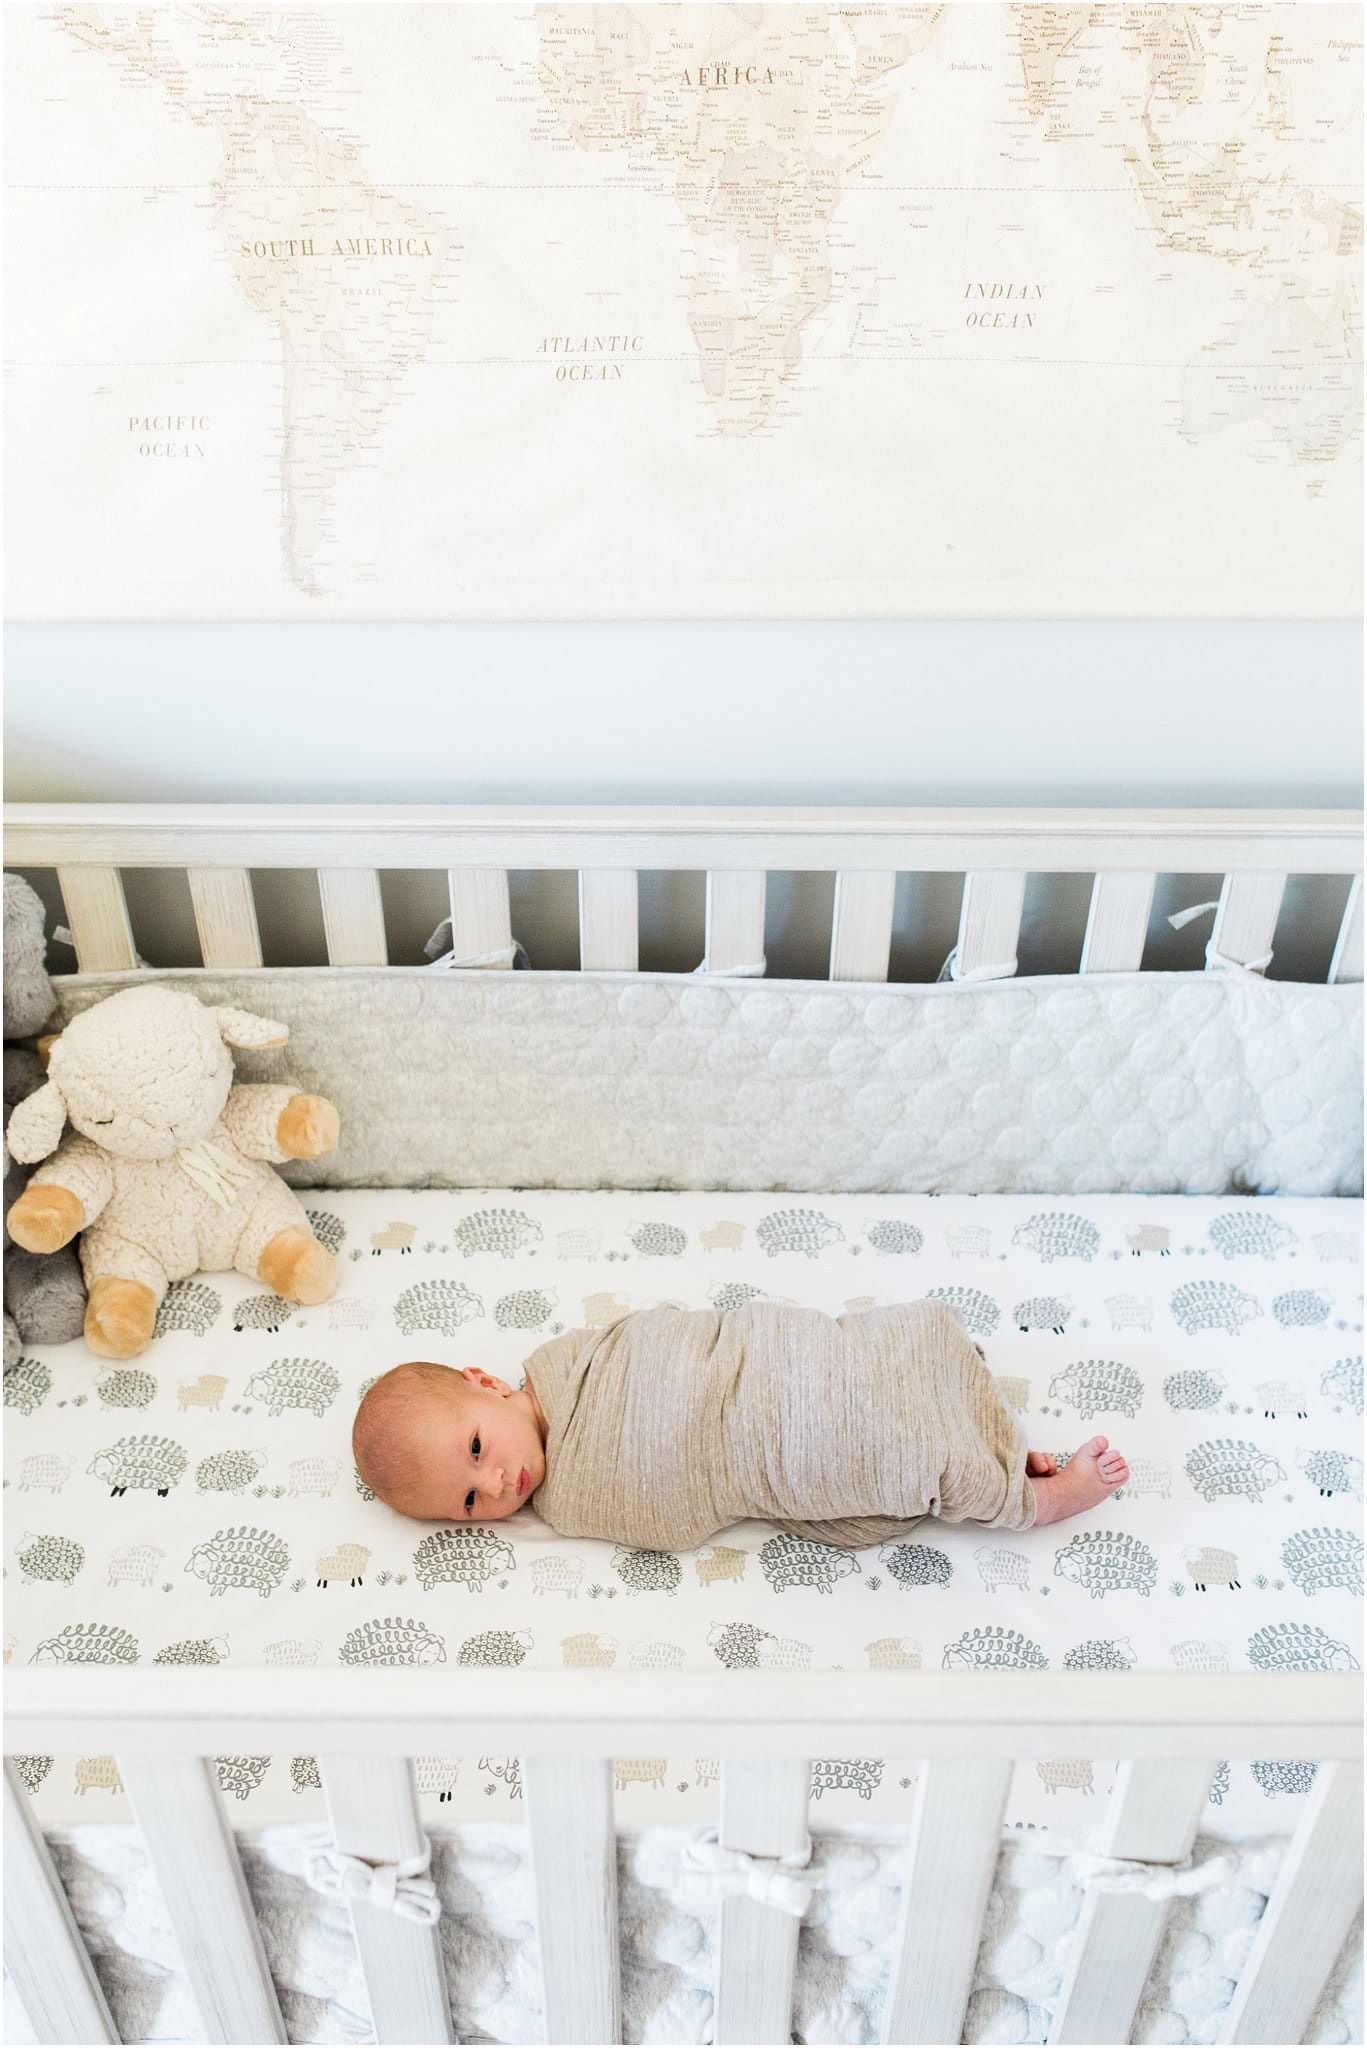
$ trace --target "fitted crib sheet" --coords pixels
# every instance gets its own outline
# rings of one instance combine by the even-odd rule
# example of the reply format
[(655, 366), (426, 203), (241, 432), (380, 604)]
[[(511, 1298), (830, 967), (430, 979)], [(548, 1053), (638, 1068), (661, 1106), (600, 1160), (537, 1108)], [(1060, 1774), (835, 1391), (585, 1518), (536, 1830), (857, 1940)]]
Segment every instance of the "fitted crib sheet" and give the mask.
[[(1341, 1199), (929, 1196), (386, 1190), (306, 1194), (316, 1232), (339, 1252), (340, 1288), (330, 1305), (297, 1311), (235, 1275), (204, 1276), (171, 1289), (150, 1351), (127, 1366), (102, 1368), (80, 1343), (36, 1352), (6, 1373), (6, 1660), (349, 1665), (383, 1661), (708, 1670), (744, 1669), (990, 1668), (1149, 1669), (1357, 1669), (1361, 1651), (1361, 1203)], [(1076, 1522), (1017, 1534), (927, 1522), (908, 1539), (849, 1554), (744, 1521), (693, 1553), (646, 1552), (556, 1536), (530, 1511), (444, 1539), (363, 1496), (349, 1456), (350, 1418), (366, 1381), (408, 1355), (483, 1366), (517, 1384), (523, 1361), (548, 1334), (661, 1302), (728, 1308), (758, 1294), (839, 1313), (934, 1293), (949, 1301), (981, 1344), (1033, 1446), (1064, 1453), (1100, 1429), (1128, 1452), (1132, 1485)], [(1085, 1839), (1115, 1771), (1107, 1759), (1021, 1765), (1006, 1808), (1009, 1826)], [(683, 1756), (617, 1759), (617, 1817), (626, 1826), (715, 1816), (716, 1760)], [(813, 1817), (863, 1822), (911, 1818), (915, 1762), (845, 1754), (812, 1762)], [(430, 1820), (520, 1818), (519, 1759), (474, 1753), (419, 1761), (420, 1799)], [(219, 1772), (238, 1826), (323, 1817), (311, 1757), (222, 1758)], [(1211, 1828), (1290, 1826), (1313, 1768), (1272, 1758), (1221, 1766), (1211, 1793)], [(27, 1757), (20, 1766), (44, 1826), (128, 1814), (111, 1760)]]

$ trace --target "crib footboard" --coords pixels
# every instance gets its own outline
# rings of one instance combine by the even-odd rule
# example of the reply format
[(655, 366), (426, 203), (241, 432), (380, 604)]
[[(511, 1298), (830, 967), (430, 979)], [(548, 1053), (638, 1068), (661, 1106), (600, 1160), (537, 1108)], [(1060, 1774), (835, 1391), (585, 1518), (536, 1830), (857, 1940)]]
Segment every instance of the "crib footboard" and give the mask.
[[(722, 1759), (719, 1829), (707, 1863), (720, 1895), (713, 2040), (788, 2043), (807, 1858), (810, 1759), (845, 1750), (921, 1759), (881, 2040), (940, 2044), (960, 2041), (1013, 1762), (1087, 1756), (1123, 1757), (1097, 1850), (1134, 1868), (1089, 1887), (1050, 2033), (1050, 2042), (1127, 2042), (1168, 1912), (1163, 1873), (1189, 1857), (1217, 1759), (1311, 1758), (1321, 1766), (1224, 2021), (1224, 2042), (1299, 2041), (1362, 1900), (1361, 1680), (1349, 1674), (1140, 1674), (868, 1672), (854, 1691), (846, 1673), (606, 1673), (458, 1670), (113, 1672), (36, 1668), (10, 1678), (5, 1750), (107, 1751), (117, 1757), (200, 2011), (205, 2042), (285, 2041), (284, 2026), (212, 1766), (218, 1754), (315, 1752), (334, 1830), (329, 1869), (347, 1902), (379, 2042), (453, 2041), (450, 1988), (424, 1882), (426, 1844), (409, 1759), (480, 1743), (522, 1756), (549, 2042), (606, 2044), (622, 2039), (612, 1757), (697, 1752)], [(6, 1762), (5, 1964), (39, 2040), (113, 2043), (119, 2037), (45, 1845), (10, 1762)]]

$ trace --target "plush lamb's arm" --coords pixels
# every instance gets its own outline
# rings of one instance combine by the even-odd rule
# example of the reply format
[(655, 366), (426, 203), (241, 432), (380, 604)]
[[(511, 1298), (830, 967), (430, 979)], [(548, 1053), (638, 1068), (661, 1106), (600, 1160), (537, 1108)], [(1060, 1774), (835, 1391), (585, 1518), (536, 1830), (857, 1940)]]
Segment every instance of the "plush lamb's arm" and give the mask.
[(287, 1160), (317, 1157), (335, 1148), (339, 1130), (337, 1111), (325, 1098), (299, 1093), (287, 1086), (270, 1084), (238, 1084), (231, 1090), (222, 1113), (223, 1126), (244, 1156), (279, 1164)]
[(11, 1237), (26, 1250), (43, 1253), (55, 1251), (93, 1223), (112, 1197), (115, 1176), (107, 1154), (86, 1137), (75, 1134), (35, 1168), (33, 1178), (6, 1218)]

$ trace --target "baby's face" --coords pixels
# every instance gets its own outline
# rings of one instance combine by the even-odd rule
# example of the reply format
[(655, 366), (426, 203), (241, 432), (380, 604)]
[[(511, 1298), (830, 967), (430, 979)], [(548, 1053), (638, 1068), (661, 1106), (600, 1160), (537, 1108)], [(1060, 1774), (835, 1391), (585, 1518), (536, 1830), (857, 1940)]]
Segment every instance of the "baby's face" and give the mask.
[(546, 1463), (541, 1440), (526, 1396), (474, 1367), (452, 1377), (451, 1388), (423, 1389), (404, 1419), (405, 1452), (411, 1475), (411, 1490), (406, 1486), (403, 1511), (417, 1518), (448, 1521), (487, 1521), (505, 1518), (520, 1508), (545, 1478)]

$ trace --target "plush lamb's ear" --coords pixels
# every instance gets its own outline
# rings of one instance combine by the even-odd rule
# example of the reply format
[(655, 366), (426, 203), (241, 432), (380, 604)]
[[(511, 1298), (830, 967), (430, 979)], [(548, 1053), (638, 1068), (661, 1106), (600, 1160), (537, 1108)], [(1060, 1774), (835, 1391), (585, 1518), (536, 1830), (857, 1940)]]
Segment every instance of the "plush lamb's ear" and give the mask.
[(24, 1165), (41, 1161), (56, 1149), (61, 1140), (66, 1118), (66, 1104), (55, 1082), (50, 1081), (15, 1107), (11, 1114), (6, 1134), (6, 1143), (12, 1157)]
[(289, 1036), (289, 1028), (283, 1024), (231, 1006), (216, 1006), (214, 1013), (221, 1036), (227, 1044), (243, 1049), (265, 1049), (285, 1044)]

